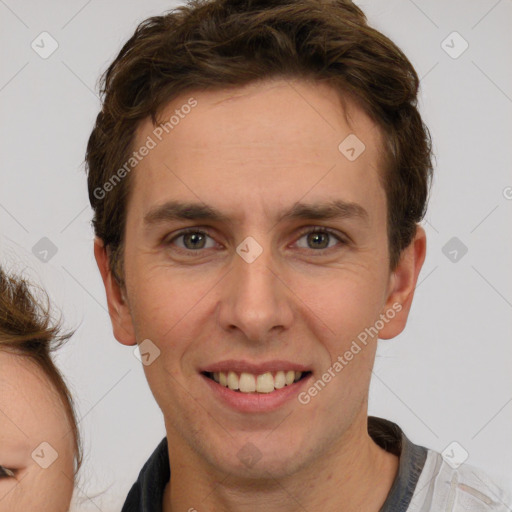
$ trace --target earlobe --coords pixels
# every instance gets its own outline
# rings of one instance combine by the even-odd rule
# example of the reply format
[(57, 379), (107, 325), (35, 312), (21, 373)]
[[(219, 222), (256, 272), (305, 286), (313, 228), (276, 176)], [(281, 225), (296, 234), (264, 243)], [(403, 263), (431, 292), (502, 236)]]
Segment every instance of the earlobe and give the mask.
[(402, 251), (399, 263), (396, 269), (391, 273), (388, 295), (384, 308), (382, 312), (389, 320), (379, 334), (379, 338), (384, 339), (390, 339), (401, 333), (405, 327), (411, 306), (418, 277), (424, 262), (426, 254), (426, 235), (424, 229), (418, 225), (414, 239), (408, 247)]
[(122, 344), (127, 345), (136, 345), (136, 340), (131, 315), (125, 293), (125, 290), (120, 287), (113, 275), (111, 271), (110, 266), (108, 250), (101, 239), (96, 237), (94, 243), (94, 255), (104, 284), (107, 300), (108, 310), (112, 325), (115, 338)]

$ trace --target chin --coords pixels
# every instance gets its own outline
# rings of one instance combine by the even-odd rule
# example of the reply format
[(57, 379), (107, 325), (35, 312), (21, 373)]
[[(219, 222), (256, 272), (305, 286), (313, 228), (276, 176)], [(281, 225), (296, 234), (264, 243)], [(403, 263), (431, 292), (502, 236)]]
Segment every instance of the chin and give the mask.
[(277, 479), (286, 477), (302, 469), (308, 463), (304, 458), (304, 451), (282, 443), (270, 443), (265, 439), (269, 433), (249, 436), (248, 441), (244, 443), (232, 443), (232, 449), (228, 450), (224, 447), (218, 450), (217, 456), (209, 451), (206, 456), (211, 464), (221, 471), (238, 477), (259, 480)]

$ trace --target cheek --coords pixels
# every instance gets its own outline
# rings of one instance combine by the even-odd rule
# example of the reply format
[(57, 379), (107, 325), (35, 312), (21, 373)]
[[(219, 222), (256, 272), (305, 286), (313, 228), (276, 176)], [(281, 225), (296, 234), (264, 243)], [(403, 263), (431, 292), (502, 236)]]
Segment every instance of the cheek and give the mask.
[(135, 289), (128, 291), (130, 299), (132, 317), (138, 334), (138, 340), (154, 337), (156, 341), (168, 336), (182, 328), (183, 321), (189, 315), (193, 316), (196, 312), (197, 307), (210, 288), (209, 282), (216, 282), (211, 275), (209, 279), (206, 274), (190, 271), (186, 274), (171, 268), (153, 268), (151, 272), (141, 273), (141, 278)]
[(198, 346), (205, 337), (205, 324), (213, 325), (212, 297), (218, 297), (214, 289), (219, 280), (216, 272), (204, 273), (159, 267), (153, 268), (143, 276), (136, 288), (135, 300), (130, 299), (131, 311), (136, 337), (139, 343), (145, 343), (150, 358), (154, 357), (154, 362), (144, 365), (144, 371), (151, 389), (158, 403), (170, 400), (170, 395), (174, 394), (184, 377), (190, 377), (194, 371), (191, 365), (183, 360), (202, 348)]
[[(128, 280), (128, 293), (132, 318), (139, 342), (148, 338), (158, 345), (170, 339), (177, 343), (183, 338), (180, 333), (190, 333), (200, 325), (195, 319), (203, 320), (219, 306), (213, 302), (226, 300), (222, 290), (231, 289), (230, 276), (210, 267), (181, 269), (160, 265), (153, 265), (133, 274), (134, 279)], [(283, 279), (293, 291), (285, 300), (289, 301), (290, 308), (295, 310), (299, 321), (312, 322), (311, 328), (323, 322), (327, 331), (335, 335), (350, 333), (373, 322), (380, 309), (385, 285), (385, 277), (380, 265), (363, 258), (365, 262), (352, 261), (337, 267), (326, 268), (314, 267), (307, 269), (291, 266), (283, 271)]]
[[(377, 274), (347, 271), (338, 273), (338, 279), (332, 279), (328, 286), (321, 286), (318, 282), (309, 289), (309, 297), (317, 297), (315, 304), (309, 303), (310, 309), (315, 312), (314, 316), (310, 314), (316, 326), (315, 336), (319, 341), (325, 353), (322, 362), (322, 375), (316, 376), (324, 382), (332, 382), (322, 394), (323, 399), (317, 402), (318, 407), (326, 406), (334, 401), (340, 401), (355, 408), (364, 401), (371, 377), (377, 343), (376, 332), (371, 330), (379, 317), (382, 306), (382, 287)], [(316, 388), (311, 393), (317, 393)]]
[(374, 322), (377, 317), (382, 306), (384, 285), (378, 275), (366, 271), (362, 272), (357, 269), (336, 269), (331, 272), (329, 276), (325, 276), (321, 279), (303, 279), (301, 288), (304, 300), (319, 319), (323, 321), (332, 337), (341, 341), (358, 334), (358, 332)]
[(36, 465), (32, 465), (27, 471), (26, 475), (14, 488), (10, 499), (8, 508), (4, 509), (1, 506), (3, 502), (0, 502), (0, 511), (23, 510), (36, 510), (42, 512), (68, 512), (71, 501), (73, 492), (73, 481), (61, 473), (62, 466), (56, 461), (52, 466), (43, 469)]

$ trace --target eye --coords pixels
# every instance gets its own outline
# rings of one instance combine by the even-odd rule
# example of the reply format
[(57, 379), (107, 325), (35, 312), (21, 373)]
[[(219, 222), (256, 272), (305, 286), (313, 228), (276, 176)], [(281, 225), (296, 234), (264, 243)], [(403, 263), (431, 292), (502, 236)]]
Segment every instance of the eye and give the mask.
[[(337, 240), (342, 245), (346, 245), (348, 242), (341, 236), (328, 228), (320, 227), (315, 227), (301, 233), (300, 240), (306, 236), (306, 247), (301, 248), (313, 248), (319, 252), (332, 248), (333, 246), (328, 244), (330, 241), (334, 241), (333, 238)], [(312, 247), (307, 245), (312, 243)]]
[(15, 477), (15, 473), (14, 470), (10, 469), (0, 465), (0, 478), (11, 478)]
[(193, 251), (197, 249), (204, 249), (214, 247), (215, 243), (208, 248), (205, 244), (206, 238), (210, 236), (204, 231), (195, 228), (193, 229), (188, 229), (181, 232), (165, 243), (168, 244), (173, 244), (177, 240), (182, 239), (184, 246), (177, 245), (180, 249)]
[[(215, 242), (211, 236), (205, 231), (195, 228), (190, 228), (180, 232), (172, 238), (165, 242), (166, 245), (176, 245), (177, 248), (184, 251), (196, 251), (202, 249), (206, 249), (215, 247)], [(313, 247), (301, 247), (308, 249), (312, 248), (319, 252), (332, 248), (332, 245), (325, 246), (325, 241), (331, 239), (336, 239), (342, 245), (348, 244), (348, 241), (339, 234), (327, 228), (318, 226), (302, 232), (300, 236), (299, 240), (303, 238), (307, 235), (308, 236), (306, 244), (311, 243)], [(175, 242), (181, 239), (181, 245)], [(208, 247), (208, 237), (211, 241)]]

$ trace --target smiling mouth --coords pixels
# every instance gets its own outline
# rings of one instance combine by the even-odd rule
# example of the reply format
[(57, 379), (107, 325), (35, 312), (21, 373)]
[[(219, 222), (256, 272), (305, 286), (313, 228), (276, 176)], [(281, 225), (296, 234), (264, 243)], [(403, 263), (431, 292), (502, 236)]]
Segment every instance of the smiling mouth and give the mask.
[(290, 371), (267, 372), (259, 375), (244, 372), (238, 373), (233, 371), (225, 372), (202, 372), (206, 377), (216, 382), (216, 383), (233, 391), (243, 393), (271, 393), (302, 380), (310, 375), (311, 371), (303, 372), (290, 370)]

